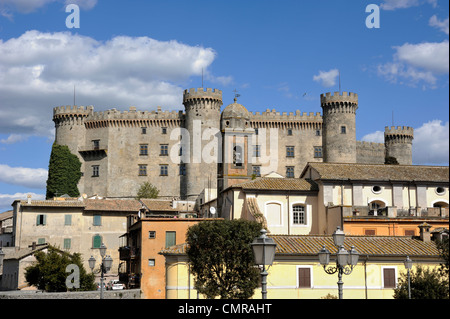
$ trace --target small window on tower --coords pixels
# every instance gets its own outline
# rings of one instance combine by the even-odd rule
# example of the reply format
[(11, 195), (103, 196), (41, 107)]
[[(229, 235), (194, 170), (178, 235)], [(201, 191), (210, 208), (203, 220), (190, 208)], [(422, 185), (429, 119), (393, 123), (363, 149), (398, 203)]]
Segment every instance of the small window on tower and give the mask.
[(341, 126), (341, 134), (346, 134), (346, 126)]

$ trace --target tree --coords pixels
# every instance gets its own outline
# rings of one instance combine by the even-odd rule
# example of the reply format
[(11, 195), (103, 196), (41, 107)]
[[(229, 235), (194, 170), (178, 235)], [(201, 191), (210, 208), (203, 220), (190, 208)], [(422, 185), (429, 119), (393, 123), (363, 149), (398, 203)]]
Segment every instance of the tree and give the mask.
[(48, 199), (55, 197), (57, 195), (61, 195), (66, 194), (72, 197), (78, 197), (80, 194), (77, 185), (81, 177), (81, 163), (77, 156), (71, 153), (68, 146), (54, 143), (51, 151), (48, 174), (46, 197)]
[(443, 263), (440, 264), (440, 266), (439, 270), (442, 277), (443, 277), (447, 284), (448, 287), (449, 283), (449, 241), (448, 236), (447, 236), (442, 239), (442, 240), (437, 242), (437, 247), (440, 253), (440, 256), (443, 262)]
[(250, 244), (259, 234), (262, 227), (260, 223), (243, 220), (218, 220), (201, 222), (188, 229), (186, 241), (188, 245), (187, 254), (191, 264), (191, 270), (195, 277), (194, 284), (196, 290), (209, 298), (214, 298), (218, 296), (223, 299), (241, 299), (250, 298), (254, 293), (254, 289), (258, 286), (260, 274), (254, 263), (253, 253)]
[(144, 182), (146, 183), (141, 184), (137, 194), (136, 199), (139, 200), (143, 198), (146, 199), (155, 199), (158, 197), (159, 193), (159, 191), (155, 186), (148, 182)]
[(397, 161), (396, 157), (388, 156), (386, 156), (385, 159), (385, 164), (388, 165), (399, 165), (398, 161)]
[[(65, 292), (69, 290), (85, 291), (96, 289), (94, 281), (96, 275), (87, 273), (83, 266), (81, 256), (79, 253), (71, 254), (61, 251), (53, 246), (49, 246), (47, 254), (41, 251), (35, 253), (35, 256), (37, 263), (25, 269), (25, 278), (29, 284), (47, 292)], [(76, 265), (79, 270), (79, 278), (80, 288), (68, 288), (66, 284), (66, 280), (70, 273), (66, 272), (66, 267), (71, 264)]]
[[(411, 299), (449, 299), (449, 289), (448, 282), (441, 275), (439, 269), (431, 269), (427, 267), (417, 266), (415, 270), (410, 270), (411, 286)], [(407, 272), (401, 274), (397, 288), (394, 289), (394, 299), (408, 299), (408, 281)]]

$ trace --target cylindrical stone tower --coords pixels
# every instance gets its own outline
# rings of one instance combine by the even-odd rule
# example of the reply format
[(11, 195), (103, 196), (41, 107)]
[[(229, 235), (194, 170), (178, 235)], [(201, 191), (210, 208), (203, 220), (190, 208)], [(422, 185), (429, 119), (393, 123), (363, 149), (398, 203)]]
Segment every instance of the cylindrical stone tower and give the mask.
[(356, 112), (358, 108), (358, 95), (354, 93), (341, 92), (335, 92), (334, 94), (328, 93), (321, 95), (321, 104), (323, 111), (323, 133), (322, 138), (323, 158), (323, 162), (336, 163), (356, 163), (356, 126), (355, 122)]
[(398, 163), (402, 165), (412, 165), (412, 142), (414, 138), (414, 131), (412, 127), (396, 127), (385, 127), (385, 142), (386, 156), (392, 157), (396, 158)]
[(183, 148), (189, 147), (189, 160), (185, 164), (186, 170), (185, 187), (182, 187), (185, 191), (184, 197), (189, 200), (195, 200), (205, 188), (217, 188), (217, 171), (218, 159), (220, 147), (219, 143), (220, 133), (220, 109), (222, 105), (222, 91), (209, 88), (205, 89), (201, 88), (185, 90), (183, 96), (183, 103), (185, 107), (186, 114), (185, 121), (185, 127), (189, 133), (190, 141), (182, 141)]

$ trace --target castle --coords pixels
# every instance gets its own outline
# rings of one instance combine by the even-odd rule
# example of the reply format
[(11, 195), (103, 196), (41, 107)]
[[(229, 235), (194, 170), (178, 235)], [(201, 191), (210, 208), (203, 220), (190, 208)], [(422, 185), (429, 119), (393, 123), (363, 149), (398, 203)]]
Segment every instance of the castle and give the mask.
[(307, 162), (384, 164), (386, 156), (395, 157), (400, 165), (412, 165), (412, 142), (414, 135), (412, 127), (385, 127), (385, 144), (356, 141), (355, 127), (358, 95), (354, 93), (340, 92), (321, 94), (322, 113), (281, 113), (268, 109), (264, 112), (251, 113), (235, 100), (221, 112), (222, 100), (222, 90), (198, 88), (185, 90), (183, 96), (184, 111), (162, 111), (160, 107), (155, 111), (138, 111), (134, 106), (123, 112), (113, 109), (95, 113), (93, 107), (61, 106), (53, 109), (53, 119), (56, 129), (55, 143), (69, 146), (70, 151), (78, 156), (82, 164), (82, 176), (78, 185), (80, 193), (115, 198), (133, 198), (142, 183), (149, 182), (159, 188), (161, 197), (195, 200), (203, 193), (201, 201), (206, 202), (216, 195), (204, 196), (205, 189), (209, 194), (219, 192), (235, 184), (249, 180), (253, 177), (275, 172), (289, 178), (299, 177)]

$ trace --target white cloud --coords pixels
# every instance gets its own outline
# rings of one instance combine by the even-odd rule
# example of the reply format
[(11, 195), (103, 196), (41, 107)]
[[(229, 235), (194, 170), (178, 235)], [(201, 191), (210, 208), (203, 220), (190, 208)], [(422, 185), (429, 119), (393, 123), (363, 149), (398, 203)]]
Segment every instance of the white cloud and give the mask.
[[(175, 41), (160, 41), (145, 37), (118, 36), (106, 41), (98, 41), (90, 37), (64, 32), (46, 33), (33, 30), (6, 41), (0, 40), (0, 123), (0, 133), (9, 134), (34, 134), (51, 137), (53, 135), (52, 108), (60, 105), (73, 104), (73, 88), (76, 84), (76, 104), (81, 105), (94, 105), (96, 111), (112, 108), (123, 109), (133, 106), (143, 110), (154, 109), (159, 105), (168, 110), (182, 109), (182, 94), (192, 76), (201, 76), (203, 68), (206, 74), (216, 55), (214, 49), (188, 45)], [(223, 85), (232, 82), (232, 77), (209, 75), (214, 81)]]
[(449, 35), (449, 18), (446, 18), (448, 19), (442, 21), (438, 19), (436, 15), (434, 15), (430, 18), (429, 23), (429, 25), (437, 28), (441, 31)]
[(425, 123), (419, 128), (415, 129), (414, 133), (415, 137), (413, 143), (413, 164), (426, 164), (449, 165), (449, 124), (448, 120), (445, 124), (440, 120), (434, 120), (427, 123)]
[(380, 143), (384, 143), (384, 132), (380, 131), (376, 131), (376, 132), (365, 135), (362, 139), (362, 141)]
[(11, 134), (5, 139), (0, 139), (0, 144), (13, 144), (22, 141), (26, 140), (28, 137), (27, 135), (15, 134)]
[(322, 86), (327, 87), (332, 87), (336, 85), (336, 82), (339, 75), (339, 70), (337, 69), (333, 69), (327, 72), (323, 71), (319, 71), (318, 75), (313, 76), (313, 80), (317, 82), (321, 83)]
[(79, 7), (83, 9), (88, 10), (92, 9), (97, 4), (97, 0), (65, 0), (65, 5), (74, 4), (78, 5)]
[(38, 168), (11, 167), (8, 165), (0, 164), (0, 182), (8, 184), (17, 185), (37, 189), (45, 189), (48, 176), (48, 172), (46, 169)]
[[(29, 193), (17, 193), (13, 194), (0, 194), (0, 208), (6, 210), (10, 209), (11, 211), (12, 209), (11, 204), (16, 200), (26, 200), (28, 195), (31, 195), (32, 200), (43, 200), (45, 199), (45, 195), (43, 194)], [(1, 211), (0, 211), (1, 214), (3, 212)]]
[(434, 88), (438, 80), (438, 75), (449, 74), (449, 42), (446, 40), (439, 43), (426, 42), (418, 44), (411, 44), (407, 43), (401, 46), (393, 47), (396, 51), (393, 58), (393, 62), (389, 62), (378, 66), (377, 70), (379, 75), (394, 83), (401, 83), (415, 86), (420, 83), (424, 83), (424, 87), (429, 87)]
[(403, 9), (418, 6), (426, 3), (431, 4), (433, 8), (437, 7), (437, 0), (384, 0), (384, 2), (380, 5), (382, 9), (391, 11), (394, 10), (399, 9)]

